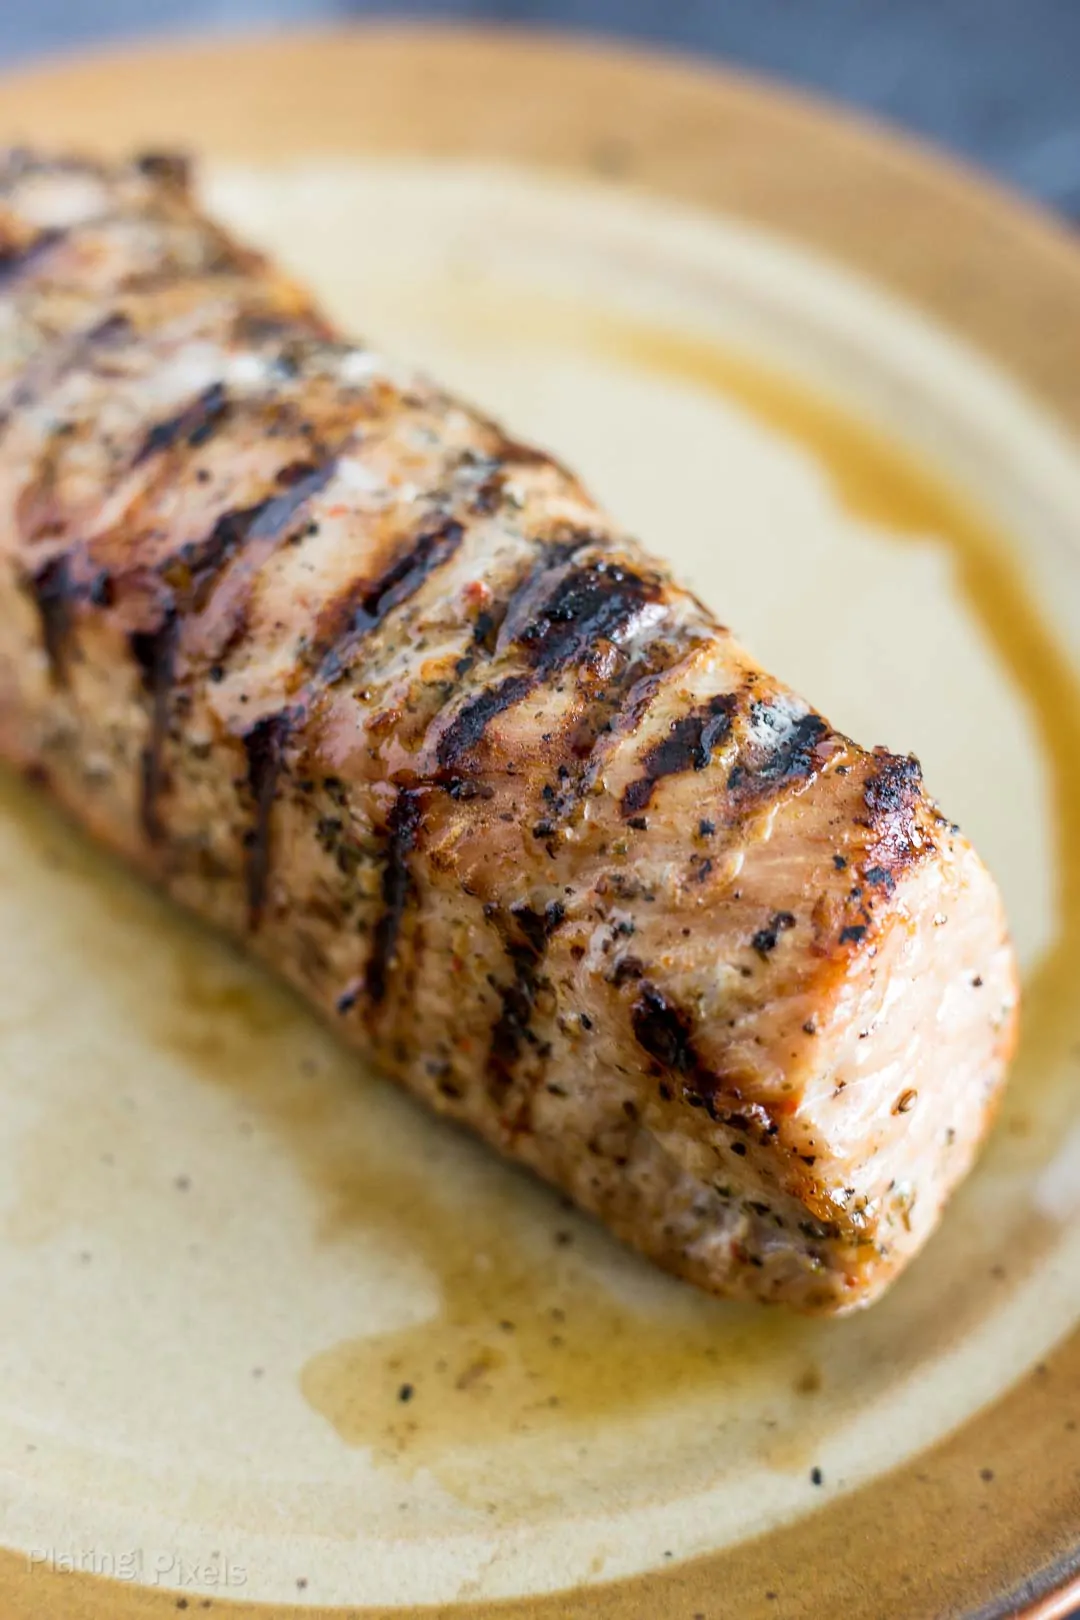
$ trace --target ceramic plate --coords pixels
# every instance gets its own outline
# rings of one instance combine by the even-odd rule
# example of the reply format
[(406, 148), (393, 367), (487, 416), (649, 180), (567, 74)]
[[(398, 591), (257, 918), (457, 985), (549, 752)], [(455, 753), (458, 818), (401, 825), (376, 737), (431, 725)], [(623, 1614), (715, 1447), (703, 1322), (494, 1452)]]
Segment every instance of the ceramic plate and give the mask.
[(1000, 1126), (927, 1251), (881, 1304), (854, 1319), (818, 1323), (711, 1301), (657, 1274), (547, 1192), (419, 1109), (344, 1053), (299, 1003), (90, 848), (25, 787), (0, 786), (0, 1463), (0, 1607), (6, 1616), (157, 1616), (174, 1612), (389, 1615), (430, 1605), (446, 1616), (865, 1617), (1064, 1615), (1080, 1521), (1080, 680), (1079, 373), (1067, 337), (1080, 331), (1080, 256), (1048, 222), (896, 143), (758, 87), (596, 46), (420, 31), (323, 36), (134, 53), (11, 80), (0, 98), (0, 136), (109, 149), (182, 144), (198, 153), (210, 205), (313, 285), (341, 323), (424, 365), (580, 469), (597, 494), (696, 587), (766, 663), (859, 738), (919, 753), (933, 788), (987, 858), (1004, 890), (1026, 977), (1024, 1037)]

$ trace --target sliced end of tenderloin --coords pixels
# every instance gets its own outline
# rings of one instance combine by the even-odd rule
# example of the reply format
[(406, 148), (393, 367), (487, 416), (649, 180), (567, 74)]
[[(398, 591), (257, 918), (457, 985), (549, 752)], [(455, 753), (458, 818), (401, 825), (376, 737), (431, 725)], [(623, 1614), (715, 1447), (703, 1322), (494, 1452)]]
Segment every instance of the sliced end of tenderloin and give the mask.
[(966, 841), (952, 836), (935, 859), (918, 865), (898, 883), (875, 930), (875, 939), (861, 946), (817, 1014), (816, 1048), (798, 1067), (799, 1101), (789, 1129), (813, 1165), (804, 1193), (807, 1207), (836, 1234), (828, 1244), (833, 1286), (828, 1304), (865, 1303), (874, 1297), (929, 1237), (952, 1190), (969, 1169), (994, 1113), (1016, 1037), (1018, 998), (1015, 964), (998, 893), (987, 871)]
[(687, 1224), (680, 1270), (717, 1291), (776, 1297), (810, 1311), (842, 1311), (872, 1301), (929, 1237), (949, 1195), (968, 1170), (992, 1118), (1015, 1042), (1019, 996), (1015, 960), (997, 887), (970, 845), (923, 793), (915, 761), (853, 749), (839, 755), (749, 841), (735, 887), (726, 886), (709, 906), (708, 937), (726, 943), (721, 960), (735, 974), (712, 1002), (716, 1016), (696, 1024), (690, 972), (632, 986), (630, 1009), (638, 1036), (655, 1055), (666, 1095), (644, 1115), (661, 1145), (704, 1195), (719, 1192), (741, 1216), (719, 1243), (715, 1220)]

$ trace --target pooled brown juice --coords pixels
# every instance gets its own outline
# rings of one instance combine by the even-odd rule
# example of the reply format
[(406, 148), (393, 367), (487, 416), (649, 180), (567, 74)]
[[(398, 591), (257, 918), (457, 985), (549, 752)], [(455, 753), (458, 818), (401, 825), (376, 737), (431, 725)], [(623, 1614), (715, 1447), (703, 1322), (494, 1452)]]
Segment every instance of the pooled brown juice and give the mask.
[(428, 1282), (435, 1296), (416, 1322), (388, 1332), (358, 1335), (313, 1356), (300, 1375), (303, 1394), (348, 1443), (372, 1447), (377, 1458), (407, 1471), (430, 1465), (449, 1483), (443, 1463), (460, 1446), (484, 1449), (506, 1438), (639, 1410), (717, 1379), (732, 1385), (779, 1350), (795, 1381), (806, 1364), (798, 1333), (813, 1334), (816, 1325), (709, 1300), (671, 1280), (656, 1279), (660, 1309), (626, 1305), (596, 1276), (611, 1240), (524, 1173), (491, 1162), (487, 1149), (420, 1115), (395, 1121), (399, 1128), (373, 1141), (374, 1117), (354, 1060), (324, 1038), (312, 1056), (286, 1068), (258, 1048), (277, 1039), (266, 1005), (280, 998), (260, 985), (222, 985), (220, 971), (194, 956), (185, 966), (184, 1031), (173, 1030), (210, 1073), (259, 1075), (250, 1096), (283, 1129), (320, 1197), (319, 1241), (346, 1246), (359, 1235), (383, 1249), (422, 1295)]
[(307, 1398), (351, 1444), (374, 1446), (376, 1454), (406, 1467), (432, 1466), (445, 1483), (444, 1454), (462, 1445), (485, 1449), (505, 1439), (649, 1408), (715, 1380), (733, 1387), (767, 1350), (782, 1349), (793, 1334), (780, 1318), (741, 1313), (731, 1321), (717, 1303), (674, 1298), (666, 1311), (644, 1311), (621, 1303), (573, 1252), (581, 1240), (580, 1224), (551, 1212), (551, 1223), (541, 1239), (533, 1223), (515, 1232), (502, 1199), (476, 1202), (466, 1213), (421, 1207), (410, 1237), (438, 1283), (439, 1301), (434, 1317), (389, 1333), (347, 1340), (314, 1357), (303, 1370), (302, 1387)]
[[(359, 1313), (353, 1336), (315, 1350), (299, 1373), (302, 1395), (342, 1438), (407, 1473), (427, 1467), (448, 1487), (478, 1501), (456, 1461), (522, 1435), (562, 1439), (596, 1433), (606, 1422), (630, 1423), (691, 1397), (732, 1406), (741, 1392), (796, 1392), (806, 1420), (765, 1453), (778, 1466), (804, 1468), (818, 1398), (839, 1378), (846, 1323), (801, 1321), (782, 1311), (725, 1305), (658, 1275), (524, 1174), (496, 1163), (491, 1153), (364, 1080), (362, 1066), (287, 993), (146, 891), (47, 814), (28, 789), (5, 783), (3, 812), (17, 816), (30, 843), (61, 851), (66, 879), (92, 883), (117, 921), (96, 945), (95, 970), (108, 979), (119, 1030), (136, 1021), (156, 1049), (172, 1051), (198, 1079), (233, 1092), (257, 1122), (272, 1127), (314, 1194), (320, 1243), (357, 1251), (358, 1266), (374, 1251), (405, 1282), (414, 1317), (386, 1331)], [(1046, 632), (1007, 548), (978, 516), (876, 434), (792, 385), (702, 343), (598, 318), (585, 333), (597, 350), (669, 378), (715, 391), (816, 453), (848, 507), (897, 538), (935, 536), (948, 551), (967, 602), (1025, 701), (1042, 744), (1055, 823), (1060, 932), (1025, 989), (1023, 1040), (1006, 1106), (1006, 1126), (1031, 1110), (1077, 1033), (1078, 1015), (1066, 990), (1080, 949), (1080, 707), (1074, 675)], [(33, 1242), (113, 1195), (98, 1153), (88, 1154), (77, 1108), (31, 1132), (11, 1231)], [(966, 1314), (984, 1309), (985, 1284), (973, 1277), (970, 1296), (939, 1330), (959, 1336)], [(927, 1354), (927, 1325), (922, 1321), (909, 1355)], [(1030, 1226), (1015, 1241), (1031, 1246)]]

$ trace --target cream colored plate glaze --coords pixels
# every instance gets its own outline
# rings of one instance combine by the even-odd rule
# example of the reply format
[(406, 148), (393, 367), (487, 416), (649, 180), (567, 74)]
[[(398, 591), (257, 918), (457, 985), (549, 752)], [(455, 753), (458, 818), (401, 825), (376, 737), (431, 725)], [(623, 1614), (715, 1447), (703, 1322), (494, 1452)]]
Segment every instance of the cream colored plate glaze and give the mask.
[[(299, 1602), (404, 1603), (527, 1593), (659, 1567), (798, 1516), (934, 1440), (1005, 1388), (1080, 1317), (1080, 1143), (1067, 1000), (1072, 944), (1061, 920), (1080, 721), (1070, 672), (1052, 644), (1080, 644), (1080, 463), (1034, 406), (958, 344), (860, 282), (760, 234), (633, 197), (495, 170), (331, 163), (286, 171), (214, 173), (212, 204), (316, 286), (343, 324), (426, 366), (576, 465), (604, 500), (686, 576), (764, 660), (861, 739), (919, 752), (932, 787), (984, 852), (1002, 883), (1029, 979), (1028, 1033), (1001, 1129), (927, 1254), (867, 1316), (824, 1325), (717, 1304), (659, 1276), (541, 1190), (364, 1073), (292, 999), (91, 851), (25, 790), (4, 785), (0, 817), (0, 1280), (6, 1321), (0, 1358), (0, 1521), (29, 1558), (207, 1594)], [(874, 426), (979, 503), (987, 524), (855, 420)]]

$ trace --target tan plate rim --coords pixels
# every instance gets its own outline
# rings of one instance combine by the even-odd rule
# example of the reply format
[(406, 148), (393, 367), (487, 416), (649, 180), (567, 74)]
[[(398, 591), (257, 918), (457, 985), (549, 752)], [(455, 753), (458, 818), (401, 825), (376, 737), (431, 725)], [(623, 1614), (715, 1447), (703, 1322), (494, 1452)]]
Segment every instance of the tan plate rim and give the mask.
[[(1061, 335), (1080, 330), (1080, 248), (1064, 226), (962, 167), (876, 126), (759, 81), (609, 42), (505, 30), (367, 24), (360, 28), (149, 45), (38, 66), (1, 81), (0, 139), (106, 149), (180, 145), (231, 158), (268, 161), (313, 153), (373, 153), (519, 162), (636, 187), (776, 230), (875, 279), (987, 353), (1080, 434), (1080, 374)], [(461, 1604), (422, 1612), (467, 1620), (515, 1616), (679, 1620), (737, 1614), (741, 1620), (796, 1620), (841, 1611), (850, 1620), (923, 1620), (930, 1613), (980, 1620), (1063, 1620), (1080, 1602), (1080, 1446), (1063, 1423), (1080, 1405), (1079, 1332), (1005, 1396), (930, 1451), (788, 1527), (701, 1559), (628, 1581), (510, 1603)], [(13, 1620), (176, 1615), (176, 1594), (27, 1569), (25, 1558), (0, 1552), (0, 1609)], [(213, 1599), (213, 1610), (237, 1619), (400, 1616), (403, 1611), (258, 1605)], [(993, 1464), (992, 1505), (979, 1472)]]

